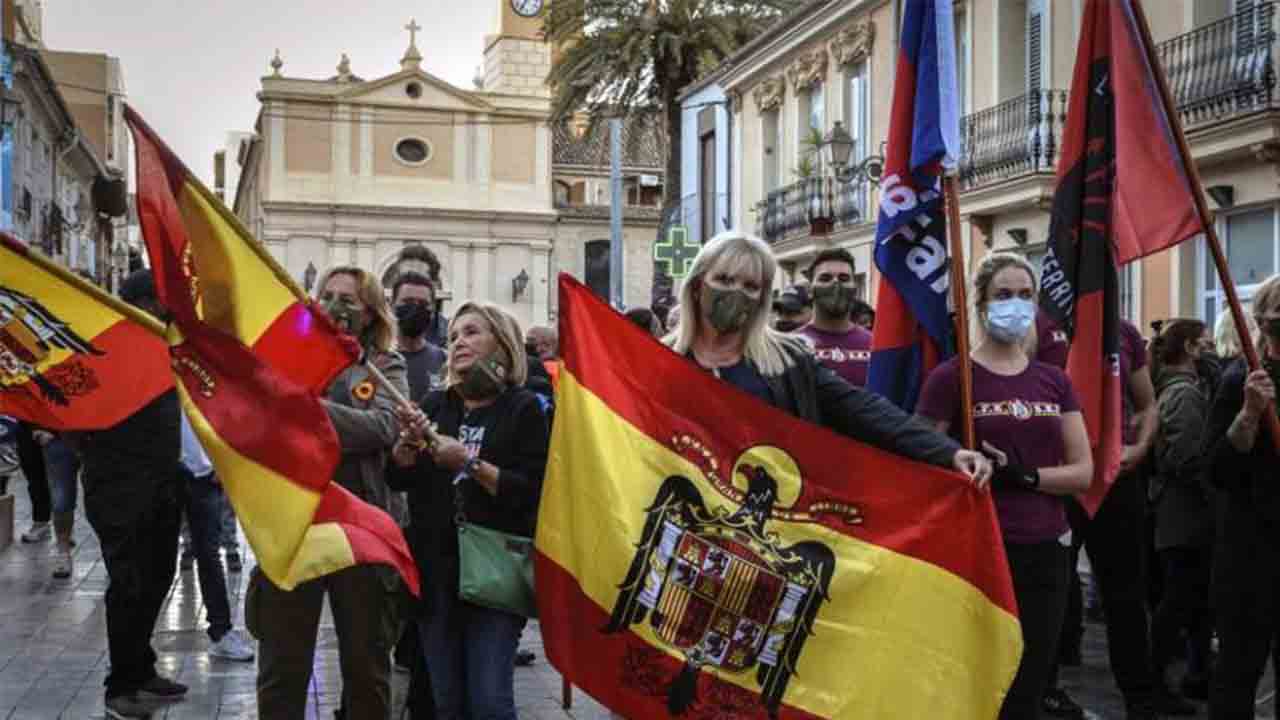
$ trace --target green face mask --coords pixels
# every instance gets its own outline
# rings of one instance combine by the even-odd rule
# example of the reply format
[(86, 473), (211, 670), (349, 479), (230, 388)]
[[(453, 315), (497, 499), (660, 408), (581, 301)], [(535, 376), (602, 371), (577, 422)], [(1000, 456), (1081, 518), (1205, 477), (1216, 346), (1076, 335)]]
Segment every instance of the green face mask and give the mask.
[(364, 329), (364, 319), (362, 313), (351, 303), (340, 297), (334, 297), (322, 302), (322, 306), (329, 317), (337, 326), (352, 336), (359, 338)]
[(465, 398), (471, 400), (481, 400), (494, 397), (502, 391), (506, 384), (507, 370), (500, 360), (500, 355), (495, 353), (477, 360), (467, 371), (458, 387), (459, 393)]
[(815, 305), (824, 316), (831, 317), (842, 317), (847, 316), (851, 309), (854, 298), (854, 288), (839, 284), (834, 284), (817, 286), (812, 289)]
[(742, 290), (716, 288), (704, 283), (701, 290), (701, 302), (708, 315), (709, 322), (719, 333), (730, 333), (743, 330), (758, 302)]

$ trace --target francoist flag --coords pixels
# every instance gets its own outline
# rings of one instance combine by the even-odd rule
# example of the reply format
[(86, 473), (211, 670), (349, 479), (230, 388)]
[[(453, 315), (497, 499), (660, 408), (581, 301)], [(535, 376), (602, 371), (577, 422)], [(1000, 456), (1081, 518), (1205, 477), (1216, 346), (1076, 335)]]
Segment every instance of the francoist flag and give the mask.
[(374, 563), (395, 566), (415, 595), (418, 591), (418, 573), (400, 529), (387, 513), (357, 498), (331, 480), (341, 454), (338, 438), (318, 396), (339, 372), (358, 359), (359, 349), (296, 291), (292, 282), (221, 203), (180, 162), (131, 107), (124, 109), (136, 145), (139, 218), (154, 270), (159, 301), (173, 314), (168, 337), (179, 394), (193, 427), (211, 458), (265, 575), (286, 591), (304, 581), (357, 564)]
[(548, 658), (568, 681), (628, 718), (995, 718), (1019, 662), (1022, 636), (991, 498), (956, 473), (906, 460), (844, 438), (761, 403), (668, 350), (567, 276), (561, 276), (559, 304), (564, 355), (551, 448), (537, 526), (535, 573), (540, 622)]
[(114, 426), (172, 387), (163, 329), (156, 320), (76, 276), (6, 233), (0, 233), (0, 412), (54, 431), (99, 430)]
[(1090, 514), (1097, 510), (1115, 478), (1121, 457), (1123, 424), (1119, 351), (1119, 304), (1117, 266), (1162, 250), (1203, 232), (1191, 181), (1179, 144), (1177, 120), (1168, 116), (1141, 27), (1141, 8), (1130, 0), (1089, 0), (1084, 13), (1058, 170), (1046, 257), (1042, 269), (1040, 306), (1072, 339), (1066, 370), (1080, 399), (1094, 453), (1095, 476), (1089, 490), (1080, 500)]
[(878, 292), (868, 386), (909, 412), (914, 409), (924, 379), (939, 362), (954, 353), (953, 325), (948, 308), (949, 262), (941, 178), (945, 169), (953, 168), (959, 151), (958, 109), (952, 0), (908, 0), (904, 13), (887, 144), (885, 169), (880, 185), (880, 208), (874, 258), (882, 277)]

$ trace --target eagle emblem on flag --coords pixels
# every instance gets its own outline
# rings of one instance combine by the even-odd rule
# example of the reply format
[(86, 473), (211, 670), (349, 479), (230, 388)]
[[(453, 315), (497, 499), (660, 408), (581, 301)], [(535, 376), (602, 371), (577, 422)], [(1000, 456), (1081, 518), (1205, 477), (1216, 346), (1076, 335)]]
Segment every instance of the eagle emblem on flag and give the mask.
[(66, 392), (39, 372), (38, 367), (55, 349), (69, 351), (74, 354), (103, 355), (104, 352), (85, 339), (33, 297), (12, 289), (0, 286), (0, 384), (6, 385), (19, 384), (29, 379), (37, 386), (48, 401), (61, 405), (70, 404)]
[[(716, 472), (716, 461), (708, 458), (708, 478), (736, 507), (709, 507), (692, 481), (678, 474), (665, 478), (646, 513), (648, 517), (636, 552), (604, 633), (618, 633), (645, 622), (660, 641), (685, 657), (684, 667), (668, 688), (667, 703), (672, 715), (683, 715), (696, 699), (697, 673), (711, 667), (732, 675), (754, 670), (762, 701), (771, 716), (775, 717), (821, 606), (826, 601), (836, 563), (833, 551), (821, 542), (806, 541), (784, 546), (776, 530), (765, 527), (770, 520), (815, 521), (819, 514), (840, 514), (851, 524), (862, 520), (853, 506), (816, 503), (799, 512), (787, 505), (800, 495), (799, 471), (792, 457), (777, 447), (756, 447), (743, 453), (733, 469), (733, 483), (723, 482)], [(790, 486), (782, 491), (789, 497), (780, 501), (780, 485)], [(688, 449), (688, 437), (675, 443)]]

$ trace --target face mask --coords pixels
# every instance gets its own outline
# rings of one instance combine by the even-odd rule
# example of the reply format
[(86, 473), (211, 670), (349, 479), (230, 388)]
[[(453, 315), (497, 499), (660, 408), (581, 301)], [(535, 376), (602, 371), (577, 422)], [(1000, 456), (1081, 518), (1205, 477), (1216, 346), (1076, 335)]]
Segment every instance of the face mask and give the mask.
[(802, 323), (791, 321), (778, 320), (775, 324), (775, 329), (783, 333), (790, 333), (795, 331), (802, 327)]
[(395, 307), (395, 312), (401, 334), (407, 337), (420, 337), (425, 333), (430, 324), (432, 317), (432, 311), (426, 303), (409, 302)]
[(833, 284), (828, 285), (816, 286), (812, 289), (815, 305), (825, 316), (838, 318), (847, 316), (851, 309), (854, 298), (854, 288), (839, 284)]
[(1261, 332), (1273, 339), (1280, 342), (1280, 318), (1270, 318), (1265, 320), (1259, 318), (1258, 323)]
[(458, 389), (463, 397), (470, 400), (481, 400), (494, 397), (502, 391), (506, 384), (507, 370), (500, 360), (498, 354), (492, 354), (484, 358), (478, 359), (466, 372)]
[(351, 303), (339, 297), (334, 297), (327, 300), (322, 301), (322, 307), (334, 324), (349, 334), (358, 338), (364, 329), (364, 320), (361, 312)]
[(1013, 298), (1006, 300), (988, 302), (986, 314), (986, 328), (989, 335), (997, 341), (1007, 343), (1019, 343), (1027, 336), (1035, 316), (1035, 306), (1032, 301), (1018, 298)]
[(711, 325), (719, 333), (731, 333), (741, 330), (746, 324), (758, 302), (741, 290), (716, 288), (704, 283), (701, 294), (701, 302)]

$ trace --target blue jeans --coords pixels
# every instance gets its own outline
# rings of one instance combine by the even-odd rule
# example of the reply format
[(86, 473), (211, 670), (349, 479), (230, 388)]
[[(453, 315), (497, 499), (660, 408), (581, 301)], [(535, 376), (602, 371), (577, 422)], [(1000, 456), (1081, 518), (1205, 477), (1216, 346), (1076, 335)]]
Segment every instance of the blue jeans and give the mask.
[(43, 447), (44, 460), (51, 494), (52, 513), (66, 513), (74, 511), (77, 505), (78, 479), (81, 467), (79, 455), (61, 439), (56, 437)]
[(419, 621), (419, 630), (430, 676), (438, 720), (517, 720), (513, 685), (514, 659), (520, 634), (527, 621), (524, 617), (476, 606), (459, 600), (452, 582), (435, 582), (423, 585), (423, 592), (433, 592), (431, 617)]
[(198, 579), (209, 623), (208, 635), (215, 643), (232, 628), (227, 588), (223, 567), (219, 553), (222, 528), (222, 506), (225, 502), (224, 495), (213, 474), (198, 479), (184, 469), (180, 469), (179, 502), (191, 532), (192, 547), (196, 559)]

